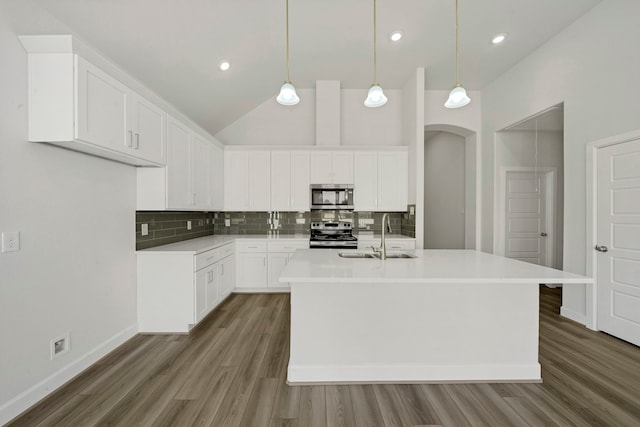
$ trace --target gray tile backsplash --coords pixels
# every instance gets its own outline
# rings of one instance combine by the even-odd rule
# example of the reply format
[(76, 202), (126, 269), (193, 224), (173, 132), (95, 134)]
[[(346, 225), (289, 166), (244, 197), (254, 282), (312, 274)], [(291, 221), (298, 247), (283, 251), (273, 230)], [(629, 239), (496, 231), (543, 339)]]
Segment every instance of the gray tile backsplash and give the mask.
[[(266, 234), (272, 232), (277, 232), (281, 234), (309, 234), (310, 222), (330, 220), (344, 220), (353, 222), (355, 231), (367, 231), (380, 232), (383, 213), (379, 212), (321, 211), (303, 212), (178, 212), (156, 211), (137, 211), (136, 216), (136, 250), (139, 250), (209, 235), (238, 234)], [(415, 237), (415, 216), (404, 212), (389, 212), (391, 226), (394, 233)], [(148, 224), (149, 232), (148, 236), (142, 236), (141, 231), (142, 224)], [(192, 229), (187, 231), (187, 221), (191, 221)]]
[[(213, 213), (195, 212), (140, 211), (137, 211), (135, 228), (136, 234), (136, 250), (144, 249), (162, 245), (214, 234)], [(142, 224), (148, 224), (149, 234), (143, 237), (141, 233)], [(191, 230), (187, 230), (187, 221), (191, 221)]]

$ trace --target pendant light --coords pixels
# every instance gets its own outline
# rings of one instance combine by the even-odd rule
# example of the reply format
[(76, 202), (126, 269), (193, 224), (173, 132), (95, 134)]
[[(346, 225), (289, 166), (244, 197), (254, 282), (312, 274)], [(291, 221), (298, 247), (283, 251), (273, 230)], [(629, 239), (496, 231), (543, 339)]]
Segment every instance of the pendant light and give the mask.
[(290, 80), (289, 73), (290, 64), (289, 55), (289, 13), (288, 0), (286, 0), (286, 79), (281, 87), (280, 92), (276, 99), (279, 104), (287, 106), (292, 106), (299, 103), (300, 99), (296, 93), (295, 88)]
[(373, 0), (373, 33), (374, 44), (373, 42), (374, 50), (373, 48), (374, 53), (373, 58), (374, 58), (373, 67), (373, 83), (371, 87), (368, 92), (367, 98), (365, 99), (364, 104), (367, 107), (379, 107), (384, 105), (387, 101), (387, 97), (385, 96), (381, 87), (377, 81), (376, 68), (377, 64), (376, 47), (376, 0)]
[(458, 0), (456, 0), (456, 10), (455, 8), (456, 17), (456, 84), (451, 91), (447, 100), (444, 105), (447, 108), (459, 108), (464, 106), (470, 103), (470, 99), (467, 95), (466, 91), (459, 81), (459, 67), (458, 30)]

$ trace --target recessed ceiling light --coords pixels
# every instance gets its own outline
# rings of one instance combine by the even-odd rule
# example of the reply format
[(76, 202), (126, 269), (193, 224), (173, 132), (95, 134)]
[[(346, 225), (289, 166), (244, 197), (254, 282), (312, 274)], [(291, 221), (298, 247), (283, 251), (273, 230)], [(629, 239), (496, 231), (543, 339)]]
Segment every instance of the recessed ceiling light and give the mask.
[(491, 41), (492, 44), (499, 44), (503, 42), (506, 39), (507, 35), (506, 33), (501, 33), (494, 36)]
[(219, 64), (219, 69), (223, 71), (225, 71), (229, 70), (230, 66), (230, 65), (229, 61), (225, 60), (221, 60)]
[(397, 31), (393, 31), (389, 36), (390, 40), (395, 42), (400, 40), (403, 36), (403, 32), (398, 30)]

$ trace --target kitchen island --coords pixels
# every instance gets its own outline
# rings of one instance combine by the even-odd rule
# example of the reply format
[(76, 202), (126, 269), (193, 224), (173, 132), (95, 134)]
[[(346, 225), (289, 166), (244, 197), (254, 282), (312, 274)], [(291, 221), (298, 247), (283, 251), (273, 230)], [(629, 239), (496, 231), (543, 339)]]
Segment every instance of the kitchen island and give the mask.
[(491, 382), (541, 382), (538, 348), (539, 283), (593, 283), (591, 278), (472, 250), (415, 250), (413, 259), (358, 259), (340, 258), (338, 250), (304, 250), (296, 252), (279, 278), (282, 282), (291, 282), (291, 343), (288, 377), (289, 384), (330, 383), (348, 383)]

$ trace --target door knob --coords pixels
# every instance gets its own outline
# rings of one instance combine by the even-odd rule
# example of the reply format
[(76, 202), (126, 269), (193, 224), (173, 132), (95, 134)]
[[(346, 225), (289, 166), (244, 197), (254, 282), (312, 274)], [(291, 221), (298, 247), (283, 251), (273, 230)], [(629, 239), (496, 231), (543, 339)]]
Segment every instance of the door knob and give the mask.
[(608, 250), (608, 248), (606, 246), (602, 245), (596, 245), (595, 248), (596, 251), (603, 252), (607, 252)]
[(541, 234), (540, 232), (540, 236), (545, 237), (547, 237), (548, 234), (546, 232), (542, 232)]

